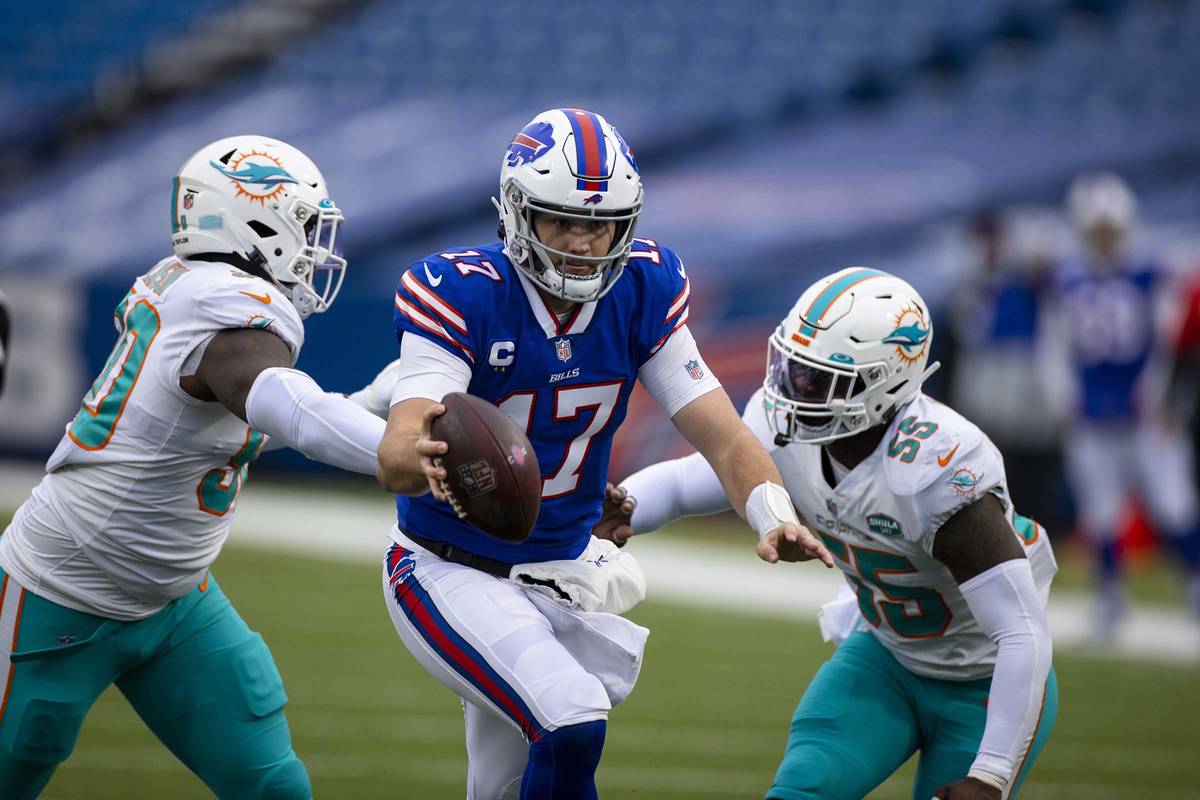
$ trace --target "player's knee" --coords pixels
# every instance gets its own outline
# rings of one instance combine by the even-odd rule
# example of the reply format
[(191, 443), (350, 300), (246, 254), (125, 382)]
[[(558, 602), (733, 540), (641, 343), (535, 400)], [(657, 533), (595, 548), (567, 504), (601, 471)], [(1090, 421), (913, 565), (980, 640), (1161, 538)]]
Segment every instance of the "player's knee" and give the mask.
[(539, 705), (544, 709), (551, 709), (552, 713), (540, 722), (551, 728), (566, 728), (572, 719), (606, 717), (612, 706), (603, 683), (596, 677), (581, 670), (574, 674), (545, 687), (538, 696)]
[(245, 704), (245, 709), (252, 717), (259, 718), (266, 717), (283, 708), (287, 701), (281, 677), (270, 652), (260, 635), (255, 634), (241, 643), (231, 651), (231, 666), (240, 695)]
[(292, 754), (290, 758), (270, 769), (260, 782), (260, 790), (254, 797), (258, 800), (310, 800), (313, 796), (311, 782), (306, 769), (298, 757)]
[(74, 747), (82, 722), (89, 708), (89, 704), (76, 702), (60, 702), (44, 699), (36, 699), (28, 702), (22, 710), (12, 748), (13, 754), (18, 760), (39, 764), (56, 764), (66, 759)]
[(853, 754), (816, 740), (797, 742), (793, 740), (789, 745), (775, 776), (772, 786), (766, 796), (770, 800), (847, 800), (863, 796), (856, 770), (846, 768), (846, 764), (856, 764)]
[(69, 756), (75, 744), (80, 727), (89, 707), (87, 703), (59, 702), (43, 699), (28, 701), (22, 708), (10, 708), (9, 723), (17, 725), (9, 751), (0, 755), (0, 796), (7, 798), (36, 797), (49, 780), (57, 766)]

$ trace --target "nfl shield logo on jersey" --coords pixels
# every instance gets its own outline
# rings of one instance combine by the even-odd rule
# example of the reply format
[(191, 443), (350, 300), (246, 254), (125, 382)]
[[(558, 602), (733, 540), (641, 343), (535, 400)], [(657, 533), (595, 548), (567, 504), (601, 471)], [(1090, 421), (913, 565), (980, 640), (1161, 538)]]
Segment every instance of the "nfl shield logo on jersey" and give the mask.
[(570, 340), (565, 338), (561, 338), (555, 341), (556, 354), (559, 360), (565, 362), (569, 361), (572, 357), (572, 349)]
[(701, 380), (704, 376), (704, 371), (700, 366), (698, 360), (694, 359), (686, 362), (685, 367), (688, 373), (693, 380)]

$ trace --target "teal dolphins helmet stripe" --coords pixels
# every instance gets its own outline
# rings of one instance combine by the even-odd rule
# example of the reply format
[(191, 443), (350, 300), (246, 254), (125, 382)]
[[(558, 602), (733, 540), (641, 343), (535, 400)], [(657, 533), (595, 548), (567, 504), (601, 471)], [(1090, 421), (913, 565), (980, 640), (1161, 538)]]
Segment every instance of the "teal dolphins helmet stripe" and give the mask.
[(284, 183), (297, 184), (297, 180), (281, 167), (274, 165), (249, 164), (243, 168), (232, 172), (218, 163), (210, 160), (211, 165), (227, 177), (240, 183), (254, 184), (267, 188)]
[(802, 316), (802, 325), (799, 332), (801, 336), (815, 337), (817, 331), (810, 322), (819, 322), (835, 301), (846, 291), (861, 282), (874, 277), (887, 276), (888, 273), (878, 270), (865, 268), (850, 272), (828, 286), (821, 292)]
[(913, 348), (923, 345), (928, 337), (930, 331), (916, 323), (898, 327), (884, 338), (881, 342), (895, 344), (908, 352)]
[(172, 198), (171, 207), (171, 219), (172, 233), (179, 233), (178, 208), (178, 201), (180, 182), (178, 174), (173, 180)]

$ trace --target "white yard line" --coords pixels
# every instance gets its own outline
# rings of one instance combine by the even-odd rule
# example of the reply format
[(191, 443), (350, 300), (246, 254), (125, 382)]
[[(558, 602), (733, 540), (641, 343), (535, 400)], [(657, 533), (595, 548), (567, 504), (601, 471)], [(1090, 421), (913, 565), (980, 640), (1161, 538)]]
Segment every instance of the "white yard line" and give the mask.
[[(703, 607), (791, 619), (814, 620), (818, 606), (832, 598), (841, 581), (840, 574), (814, 565), (768, 565), (757, 560), (748, 542), (744, 551), (711, 544), (682, 545), (677, 541), (647, 536), (630, 545), (647, 575), (650, 598)], [(294, 553), (355, 561), (382, 559), (395, 509), (390, 499), (381, 493), (377, 499), (304, 485), (298, 488), (250, 483), (239, 498), (230, 543)], [(1077, 650), (1130, 660), (1186, 664), (1200, 663), (1200, 630), (1183, 611), (1142, 605), (1131, 608), (1115, 644), (1098, 649), (1088, 644), (1090, 600), (1076, 593), (1054, 592), (1047, 612), (1057, 650)], [(0, 508), (16, 509), (42, 475), (39, 470), (26, 465), (0, 464)]]

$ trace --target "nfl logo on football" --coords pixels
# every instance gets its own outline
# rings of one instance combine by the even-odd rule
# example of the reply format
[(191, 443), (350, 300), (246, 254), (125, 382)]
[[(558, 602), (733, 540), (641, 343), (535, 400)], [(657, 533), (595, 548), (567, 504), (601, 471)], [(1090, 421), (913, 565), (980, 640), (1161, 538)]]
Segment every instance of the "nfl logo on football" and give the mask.
[(572, 349), (570, 340), (565, 338), (561, 338), (555, 341), (556, 354), (559, 360), (565, 362), (570, 360), (572, 356)]

